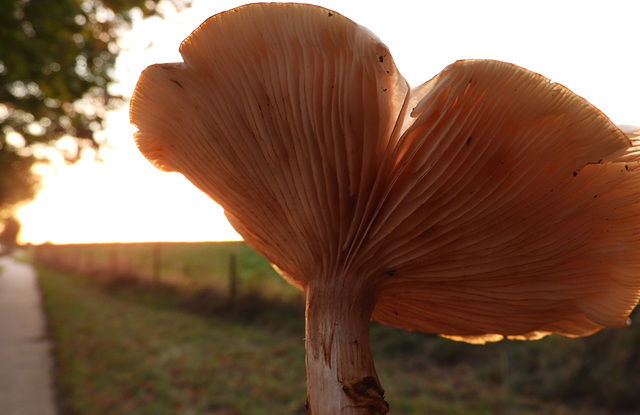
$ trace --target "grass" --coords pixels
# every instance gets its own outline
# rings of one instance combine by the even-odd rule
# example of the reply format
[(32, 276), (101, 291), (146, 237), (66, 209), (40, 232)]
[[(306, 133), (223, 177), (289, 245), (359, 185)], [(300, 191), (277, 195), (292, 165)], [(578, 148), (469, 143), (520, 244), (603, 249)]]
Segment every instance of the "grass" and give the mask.
[(49, 264), (54, 268), (110, 278), (117, 277), (134, 277), (138, 279), (175, 285), (193, 290), (212, 289), (216, 291), (230, 293), (231, 289), (231, 257), (236, 258), (234, 267), (236, 291), (243, 294), (259, 292), (262, 297), (290, 300), (299, 297), (299, 291), (287, 284), (283, 284), (282, 280), (265, 259), (254, 252), (245, 242), (211, 242), (181, 243), (163, 242), (161, 243), (116, 243), (94, 244), (44, 245), (35, 247), (36, 256), (40, 262)]
[(134, 301), (131, 293), (114, 293), (77, 276), (60, 274), (40, 268), (39, 272), (51, 329), (54, 337), (57, 362), (56, 373), (67, 414), (136, 414), (304, 414), (305, 376), (302, 324), (295, 330), (278, 328), (276, 324), (266, 325), (259, 322), (243, 323), (222, 317), (204, 317), (182, 310), (170, 301), (163, 303), (161, 294), (154, 300), (150, 294)]
[[(125, 276), (107, 279), (56, 271), (40, 266), (39, 274), (55, 345), (57, 378), (67, 415), (111, 414), (304, 414), (305, 385), (303, 308), (302, 297), (294, 295), (285, 301), (251, 290), (243, 290), (232, 304), (223, 291), (187, 289), (189, 285), (160, 284)], [(372, 323), (371, 335), (377, 369), (393, 413), (398, 414), (568, 414), (637, 414), (640, 410), (640, 399), (637, 394), (640, 383), (640, 332), (637, 326), (624, 330), (609, 330), (584, 339), (569, 339), (553, 336), (534, 342), (504, 342), (483, 346), (473, 346), (419, 333), (408, 333)]]

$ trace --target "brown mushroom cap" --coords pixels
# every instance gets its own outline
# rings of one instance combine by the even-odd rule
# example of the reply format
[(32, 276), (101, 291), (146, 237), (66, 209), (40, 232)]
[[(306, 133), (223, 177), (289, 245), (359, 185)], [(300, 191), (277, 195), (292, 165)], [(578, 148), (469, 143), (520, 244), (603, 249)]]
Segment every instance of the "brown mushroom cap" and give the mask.
[(535, 338), (550, 332), (571, 336), (587, 335), (607, 326), (623, 326), (640, 295), (640, 169), (635, 169), (639, 158), (629, 138), (594, 107), (564, 87), (517, 66), (497, 61), (458, 61), (423, 85), (411, 90), (398, 71), (387, 48), (367, 30), (335, 12), (316, 6), (293, 4), (250, 4), (209, 18), (181, 44), (184, 63), (152, 65), (142, 73), (131, 102), (131, 121), (139, 130), (134, 137), (141, 152), (160, 169), (180, 172), (223, 207), (232, 224), (251, 246), (271, 261), (290, 282), (304, 289), (312, 278), (354, 286), (367, 285), (378, 297), (372, 318), (386, 324), (476, 342), (503, 338)]

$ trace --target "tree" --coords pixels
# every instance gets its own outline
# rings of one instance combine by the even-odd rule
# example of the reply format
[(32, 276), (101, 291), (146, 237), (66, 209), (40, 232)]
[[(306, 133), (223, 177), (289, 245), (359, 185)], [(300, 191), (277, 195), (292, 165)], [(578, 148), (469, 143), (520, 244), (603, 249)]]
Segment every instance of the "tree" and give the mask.
[[(34, 197), (38, 187), (38, 181), (31, 168), (36, 161), (42, 157), (38, 149), (52, 145), (64, 135), (75, 138), (76, 150), (63, 154), (71, 161), (78, 156), (82, 148), (100, 146), (95, 134), (102, 129), (106, 112), (124, 103), (123, 97), (109, 93), (109, 86), (114, 82), (113, 71), (119, 50), (118, 39), (130, 25), (136, 12), (144, 17), (161, 14), (157, 6), (161, 0), (10, 0), (0, 2), (0, 163), (0, 221), (9, 217), (18, 204)], [(163, 0), (178, 9), (189, 7), (191, 0)]]
[(9, 218), (4, 222), (3, 227), (1, 232), (0, 230), (0, 256), (4, 253), (10, 252), (17, 246), (17, 242), (18, 236), (20, 232), (21, 227), (21, 223), (17, 219), (13, 218)]

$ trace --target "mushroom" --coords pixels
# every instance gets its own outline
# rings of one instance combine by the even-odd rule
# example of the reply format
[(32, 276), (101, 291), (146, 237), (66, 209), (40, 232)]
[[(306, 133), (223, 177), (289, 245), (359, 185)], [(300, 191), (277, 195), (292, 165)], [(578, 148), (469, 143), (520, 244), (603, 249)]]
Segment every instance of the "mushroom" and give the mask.
[(453, 63), (423, 85), (411, 89), (397, 69), (388, 48), (368, 30), (333, 11), (317, 6), (294, 4), (250, 4), (210, 17), (179, 46), (184, 62), (152, 65), (142, 72), (131, 101), (130, 116), (139, 150), (159, 169), (179, 172), (223, 207), (229, 220), (250, 246), (267, 258), (285, 279), (306, 292), (307, 405), (310, 414), (384, 414), (389, 410), (372, 361), (368, 331), (370, 319), (399, 328), (439, 334), (453, 339), (476, 343), (503, 339), (535, 339), (550, 333), (582, 337), (606, 327), (624, 327), (640, 296), (640, 157), (636, 145), (600, 111), (561, 85), (510, 63), (486, 60), (464, 60)]

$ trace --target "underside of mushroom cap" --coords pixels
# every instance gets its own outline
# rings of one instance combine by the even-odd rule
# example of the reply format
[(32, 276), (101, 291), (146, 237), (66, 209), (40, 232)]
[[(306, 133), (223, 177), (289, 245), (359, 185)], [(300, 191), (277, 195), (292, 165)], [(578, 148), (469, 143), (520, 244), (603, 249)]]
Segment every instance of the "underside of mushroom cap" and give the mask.
[(139, 129), (134, 138), (141, 152), (160, 169), (179, 171), (224, 208), (231, 222), (249, 244), (275, 264), (288, 280), (304, 289), (311, 278), (344, 283), (346, 288), (366, 285), (380, 294), (372, 318), (393, 326), (436, 333), (467, 341), (483, 341), (503, 338), (535, 338), (550, 331), (572, 336), (589, 334), (605, 326), (623, 326), (640, 293), (640, 190), (638, 160), (632, 142), (599, 111), (562, 86), (516, 66), (496, 61), (460, 61), (448, 67), (432, 80), (412, 91), (398, 72), (386, 47), (372, 33), (334, 12), (320, 7), (295, 4), (252, 4), (211, 17), (181, 44), (184, 63), (155, 65), (144, 70), (131, 101), (131, 120)]
[(301, 287), (314, 275), (327, 273), (340, 267), (349, 248), (349, 241), (359, 224), (366, 221), (364, 205), (374, 186), (380, 165), (388, 149), (394, 128), (409, 88), (397, 71), (387, 48), (368, 31), (339, 14), (320, 7), (297, 4), (251, 4), (210, 17), (184, 41), (180, 49), (185, 63), (153, 65), (144, 71), (136, 87), (131, 104), (131, 121), (140, 129), (134, 136), (140, 151), (160, 169), (180, 172), (223, 207), (245, 239)]
[(590, 334), (606, 326), (624, 326), (640, 292), (640, 216), (640, 178), (635, 170), (639, 159), (628, 138), (595, 108), (569, 90), (534, 73), (505, 63), (489, 61), (463, 61), (453, 64), (424, 86), (428, 91), (411, 115), (416, 118), (397, 148), (395, 180), (370, 232), (370, 239), (380, 242), (374, 253), (363, 253), (363, 262), (370, 256), (385, 262), (394, 275), (383, 286), (373, 318), (389, 325), (444, 334), (469, 341), (497, 340), (503, 335), (513, 338), (535, 338), (550, 332), (573, 336)]

